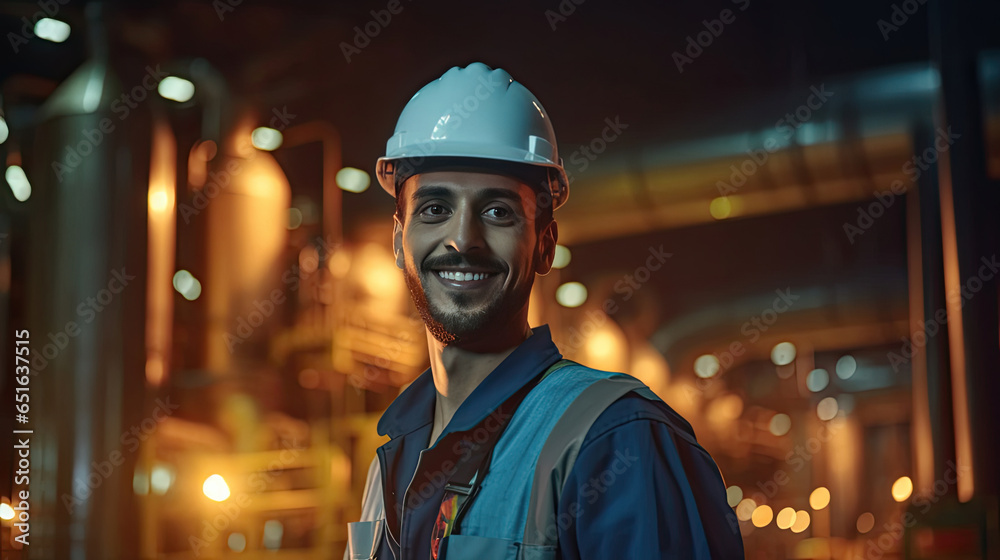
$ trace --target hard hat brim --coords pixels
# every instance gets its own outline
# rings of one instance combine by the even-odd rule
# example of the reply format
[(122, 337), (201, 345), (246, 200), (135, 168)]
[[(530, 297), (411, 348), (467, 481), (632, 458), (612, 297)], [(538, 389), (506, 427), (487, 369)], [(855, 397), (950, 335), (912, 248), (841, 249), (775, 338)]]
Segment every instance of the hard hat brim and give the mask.
[(557, 163), (525, 160), (517, 157), (483, 157), (480, 151), (474, 156), (459, 150), (452, 150), (450, 154), (438, 149), (432, 157), (427, 155), (383, 157), (378, 159), (376, 169), (377, 179), (385, 192), (396, 198), (399, 188), (406, 179), (420, 173), (425, 173), (435, 170), (465, 170), (501, 174), (511, 176), (540, 191), (547, 187), (552, 198), (553, 211), (567, 202), (569, 181), (564, 169)]

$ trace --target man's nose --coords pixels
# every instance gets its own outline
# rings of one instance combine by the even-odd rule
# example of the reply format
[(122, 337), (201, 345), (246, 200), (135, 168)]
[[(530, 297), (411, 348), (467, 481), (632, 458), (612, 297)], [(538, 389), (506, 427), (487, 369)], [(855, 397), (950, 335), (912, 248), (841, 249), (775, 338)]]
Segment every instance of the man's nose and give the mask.
[(463, 210), (457, 211), (449, 222), (449, 230), (445, 245), (452, 248), (457, 252), (462, 253), (484, 248), (485, 242), (483, 235), (483, 224), (475, 210)]

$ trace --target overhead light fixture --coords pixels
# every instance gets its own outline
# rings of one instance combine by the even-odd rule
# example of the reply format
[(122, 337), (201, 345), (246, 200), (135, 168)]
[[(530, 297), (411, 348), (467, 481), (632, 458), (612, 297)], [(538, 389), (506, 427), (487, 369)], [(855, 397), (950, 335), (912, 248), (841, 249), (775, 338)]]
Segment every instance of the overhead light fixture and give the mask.
[(157, 89), (159, 94), (164, 98), (182, 103), (188, 101), (194, 96), (195, 86), (191, 81), (174, 76), (169, 76), (160, 81)]
[(35, 23), (34, 30), (34, 34), (38, 37), (56, 43), (64, 42), (70, 36), (70, 26), (65, 22), (49, 18), (42, 18)]
[(258, 127), (252, 131), (251, 136), (252, 145), (256, 148), (265, 151), (272, 151), (280, 147), (283, 141), (283, 136), (281, 132), (273, 128), (267, 127)]
[(336, 183), (341, 189), (349, 192), (358, 193), (365, 191), (369, 186), (371, 182), (369, 174), (363, 170), (351, 167), (344, 167), (337, 172), (336, 177)]
[(11, 189), (16, 199), (21, 202), (27, 201), (31, 194), (31, 186), (23, 169), (17, 165), (10, 165), (5, 172), (5, 178)]

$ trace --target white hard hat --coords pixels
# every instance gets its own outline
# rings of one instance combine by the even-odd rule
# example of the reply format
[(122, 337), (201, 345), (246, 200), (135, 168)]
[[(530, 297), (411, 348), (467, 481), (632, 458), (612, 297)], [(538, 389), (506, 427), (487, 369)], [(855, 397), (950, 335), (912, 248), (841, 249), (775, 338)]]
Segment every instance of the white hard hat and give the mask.
[(395, 198), (398, 186), (409, 176), (440, 165), (503, 170), (517, 176), (538, 173), (551, 194), (553, 211), (568, 199), (568, 180), (557, 147), (556, 137), (547, 113), (535, 96), (505, 71), (476, 62), (462, 68), (456, 66), (418, 91), (405, 106), (396, 125), (395, 132), (387, 143), (385, 156), (378, 159), (376, 172), (380, 185)]

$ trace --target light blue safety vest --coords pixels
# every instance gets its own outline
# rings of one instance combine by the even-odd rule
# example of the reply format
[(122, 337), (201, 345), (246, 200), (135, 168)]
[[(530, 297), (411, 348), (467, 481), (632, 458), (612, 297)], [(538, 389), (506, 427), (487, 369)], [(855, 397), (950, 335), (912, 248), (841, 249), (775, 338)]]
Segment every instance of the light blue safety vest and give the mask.
[[(489, 472), (483, 480), (478, 495), (472, 500), (459, 525), (458, 532), (442, 539), (440, 560), (551, 560), (556, 558), (558, 538), (557, 509), (564, 485), (590, 427), (607, 407), (630, 391), (652, 400), (660, 400), (651, 390), (634, 377), (621, 373), (601, 371), (564, 359), (522, 401), (496, 445)], [(373, 522), (377, 528), (385, 519), (377, 457), (369, 470), (361, 521)], [(687, 487), (685, 499), (693, 504), (692, 492)], [(674, 452), (675, 466), (681, 469), (679, 457)], [(707, 543), (703, 542), (700, 550), (708, 550)], [(386, 531), (380, 529), (381, 538), (386, 538)], [(354, 558), (371, 558), (362, 554)]]

